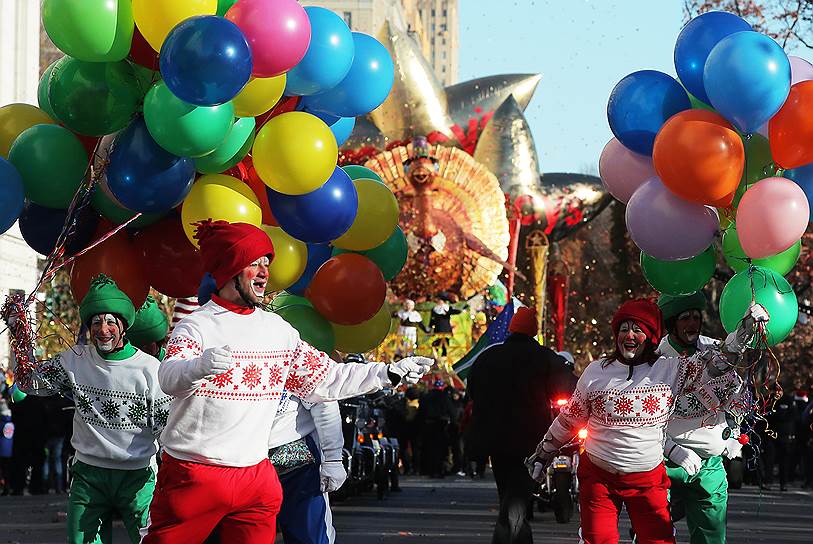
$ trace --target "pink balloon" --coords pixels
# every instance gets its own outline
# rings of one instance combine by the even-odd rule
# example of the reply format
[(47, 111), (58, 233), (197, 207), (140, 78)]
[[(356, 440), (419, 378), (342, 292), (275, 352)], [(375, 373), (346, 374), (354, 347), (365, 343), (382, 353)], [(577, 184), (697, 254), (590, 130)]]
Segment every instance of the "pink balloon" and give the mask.
[(700, 254), (712, 244), (719, 226), (719, 218), (715, 209), (707, 206), (686, 201), (675, 195), (664, 186), (660, 179), (653, 177), (646, 181), (638, 188), (630, 199), (626, 209), (626, 224), (631, 237), (637, 246), (645, 253), (657, 259), (671, 261), (688, 259)]
[(610, 194), (623, 203), (627, 203), (637, 188), (647, 180), (656, 175), (651, 157), (640, 155), (623, 146), (616, 138), (612, 138), (605, 146), (601, 154), (599, 165), (599, 170), (602, 181)]
[(799, 240), (806, 230), (810, 216), (809, 205), (804, 192), (800, 186), (788, 179), (777, 177), (771, 177), (759, 181), (746, 191), (741, 200), (736, 215), (736, 226), (740, 243), (746, 255), (752, 259), (763, 258), (775, 255), (789, 248)]
[(280, 75), (294, 67), (304, 57), (309, 45), (311, 34), (310, 22), (304, 9), (296, 0), (238, 0), (226, 13), (225, 17), (235, 23), (245, 35), (251, 48), (253, 64), (252, 76), (264, 78)]

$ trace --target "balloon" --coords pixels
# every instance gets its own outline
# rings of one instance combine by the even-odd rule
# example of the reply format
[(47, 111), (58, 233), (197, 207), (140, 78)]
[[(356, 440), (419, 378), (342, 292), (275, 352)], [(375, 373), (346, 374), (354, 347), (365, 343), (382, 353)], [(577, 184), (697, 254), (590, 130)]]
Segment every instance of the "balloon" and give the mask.
[(612, 138), (605, 146), (601, 154), (599, 165), (599, 170), (601, 179), (608, 192), (618, 200), (626, 204), (639, 186), (648, 179), (655, 176), (655, 172), (651, 157), (637, 154), (624, 147), (616, 138)]
[(226, 13), (234, 4), (238, 0), (218, 0), (218, 4), (217, 8), (216, 15), (223, 17)]
[(349, 138), (355, 126), (355, 117), (343, 117), (328, 126), (333, 133), (338, 146), (343, 145)]
[(239, 117), (252, 117), (260, 115), (271, 109), (281, 99), (286, 83), (286, 75), (284, 74), (278, 76), (269, 78), (258, 78), (250, 79), (243, 89), (236, 95), (232, 101), (235, 110), (235, 114)]
[(335, 138), (327, 125), (314, 116), (303, 112), (289, 112), (270, 119), (260, 130), (256, 138), (252, 154), (255, 167), (259, 176), (268, 186), (276, 191), (291, 195), (308, 193), (322, 186), (334, 170), (338, 154), (338, 149)]
[(286, 290), (291, 294), (301, 296), (309, 285), (313, 277), (321, 265), (325, 263), (332, 256), (330, 246), (323, 244), (315, 244), (307, 243), (307, 260), (305, 269), (299, 279)]
[(689, 259), (676, 261), (657, 260), (641, 251), (640, 262), (644, 276), (649, 284), (657, 291), (673, 295), (680, 295), (693, 293), (703, 288), (713, 275), (716, 267), (716, 253), (713, 245), (698, 255)]
[[(742, 140), (725, 119), (717, 113), (701, 110), (688, 110), (677, 114), (666, 122), (656, 137), (653, 152), (653, 164), (659, 177), (672, 192), (686, 200), (702, 204), (720, 205), (729, 203), (741, 180), (745, 161), (745, 153)], [(726, 197), (726, 202), (719, 202)]]
[(303, 305), (289, 305), (274, 311), (299, 332), (300, 338), (307, 343), (320, 350), (326, 353), (332, 353), (335, 348), (335, 340), (334, 331), (330, 323), (315, 310), (311, 307)]
[[(395, 230), (389, 238), (382, 244), (372, 249), (358, 252), (372, 260), (381, 270), (386, 281), (392, 280), (401, 270), (406, 262), (408, 251), (408, 247), (406, 237), (400, 227), (396, 226)], [(333, 255), (343, 254), (348, 251), (340, 248), (333, 249)]]
[[(128, 296), (136, 308), (140, 307), (144, 302), (149, 291), (149, 287), (144, 272), (142, 258), (138, 250), (128, 237), (127, 232), (120, 231), (79, 257), (74, 261), (70, 273), (70, 283), (72, 292), (77, 303), (81, 301), (87, 293), (91, 282), (98, 274), (105, 274), (113, 279), (121, 290)], [(101, 229), (96, 233), (97, 238), (103, 234), (105, 229)]]
[(372, 318), (357, 325), (346, 326), (333, 323), (333, 331), (335, 335), (335, 343), (336, 349), (345, 353), (363, 353), (378, 347), (389, 333), (392, 325), (392, 310), (386, 302)]
[(358, 196), (358, 209), (355, 220), (347, 232), (333, 242), (334, 246), (344, 249), (359, 251), (372, 249), (386, 241), (390, 236), (398, 223), (399, 213), (398, 201), (388, 187), (374, 180), (359, 179), (353, 182)]
[(262, 229), (272, 241), (274, 249), (274, 257), (269, 266), (266, 292), (278, 291), (290, 287), (301, 277), (306, 267), (308, 256), (307, 247), (305, 243), (295, 239), (286, 233), (279, 227), (261, 225)]
[(270, 209), (268, 199), (267, 188), (257, 175), (250, 155), (247, 155), (242, 161), (223, 174), (230, 175), (239, 179), (248, 185), (259, 201), (262, 211), (262, 224), (274, 226), (278, 226), (276, 219)]
[(364, 256), (352, 253), (347, 253), (332, 257), (319, 268), (306, 290), (305, 295), (319, 313), (331, 322), (343, 325), (356, 325), (370, 319), (380, 310), (386, 295), (386, 285), (382, 273), (374, 263)]
[(736, 219), (739, 241), (746, 255), (753, 259), (769, 257), (784, 251), (793, 245), (805, 232), (810, 216), (810, 210), (806, 196), (800, 186), (790, 180), (775, 177), (765, 179), (757, 183), (744, 194), (738, 209)]
[(394, 81), (394, 65), (388, 50), (374, 38), (364, 33), (352, 32), (355, 54), (351, 67), (345, 78), (337, 85), (328, 91), (303, 98), (307, 110), (327, 113), (340, 117), (353, 117), (367, 114), (382, 104), (389, 94)]
[(39, 124), (53, 124), (54, 122), (43, 110), (31, 105), (19, 103), (14, 103), (0, 107), (0, 157), (4, 158), (8, 158), (10, 148), (19, 135), (27, 129)]
[(10, 150), (8, 159), (17, 169), (22, 179), (25, 189), (26, 198), (37, 204), (54, 208), (67, 208), (84, 177), (88, 162), (88, 157), (80, 141), (67, 129), (57, 125), (43, 124), (31, 127), (18, 136)]
[(296, 111), (301, 100), (301, 97), (295, 97), (283, 96), (275, 106), (270, 110), (260, 115), (256, 116), (256, 121), (258, 129), (265, 125), (269, 120), (285, 113)]
[(661, 72), (650, 70), (643, 70), (632, 73), (621, 80), (614, 88), (610, 96), (607, 108), (608, 121), (613, 134), (627, 148), (640, 154), (651, 155), (656, 135), (662, 126), (673, 114), (692, 108), (688, 96), (682, 86), (673, 78)]
[(258, 77), (273, 77), (289, 71), (305, 56), (311, 37), (310, 24), (306, 13), (296, 0), (240, 0), (227, 11), (225, 17), (236, 24), (245, 35), (251, 48), (253, 59), (253, 76)]
[(657, 259), (670, 261), (686, 259), (699, 255), (712, 243), (719, 225), (719, 220), (715, 210), (706, 206), (685, 201), (674, 195), (656, 178), (652, 178), (643, 184), (630, 199), (626, 209), (626, 224), (631, 237), (638, 247), (647, 254)]
[(106, 172), (108, 187), (117, 200), (127, 208), (134, 211), (155, 213), (168, 211), (180, 204), (189, 192), (195, 177), (195, 168), (192, 159), (179, 157), (169, 153), (159, 146), (150, 136), (143, 118), (139, 117), (115, 137)]
[(784, 105), (769, 122), (769, 138), (771, 151), (774, 159), (783, 169), (793, 169), (813, 162), (813, 118), (810, 114), (813, 103), (813, 81), (803, 81), (793, 86)]
[(162, 147), (175, 155), (187, 157), (199, 157), (211, 153), (223, 143), (234, 123), (234, 110), (231, 102), (211, 107), (195, 106), (184, 102), (171, 93), (164, 81), (158, 81), (147, 94), (144, 103), (144, 117), (150, 133), (155, 141)]
[(736, 329), (753, 300), (765, 307), (771, 317), (766, 328), (767, 344), (761, 341), (754, 343), (759, 348), (769, 347), (777, 344), (788, 336), (796, 323), (798, 315), (798, 301), (792, 288), (786, 280), (778, 273), (763, 267), (755, 266), (752, 273), (748, 268), (738, 273), (726, 284), (720, 298), (720, 317), (725, 330), (730, 333)]
[(710, 52), (703, 71), (704, 87), (711, 103), (718, 112), (734, 124), (737, 129), (747, 134), (752, 133), (774, 116), (788, 97), (791, 79), (790, 64), (781, 46), (769, 37), (757, 32), (745, 31), (732, 34), (722, 39)]
[(349, 71), (353, 62), (355, 46), (352, 33), (343, 19), (333, 11), (320, 7), (313, 6), (304, 8), (311, 26), (311, 39), (305, 56), (289, 71), (285, 94), (294, 95), (313, 95), (330, 90), (341, 82)]
[(749, 138), (743, 138), (745, 153), (745, 169), (742, 180), (736, 191), (733, 206), (738, 206), (744, 192), (759, 180), (774, 176), (777, 172), (777, 168), (772, 157), (769, 143), (767, 138), (758, 134), (754, 134)]
[(23, 210), (24, 200), (24, 188), (22, 179), (16, 168), (4, 158), (0, 158), (0, 234), (4, 233), (16, 222)]
[(129, 58), (135, 63), (152, 71), (158, 71), (160, 67), (159, 55), (145, 39), (137, 27), (134, 30), (131, 48), (129, 54)]
[(44, 0), (41, 7), (42, 23), (50, 39), (59, 49), (72, 57), (89, 62), (113, 62), (123, 60), (129, 53), (134, 27), (131, 0), (84, 0), (80, 1)]
[(804, 192), (811, 210), (810, 221), (813, 221), (813, 164), (805, 165), (805, 166), (789, 170), (785, 170), (783, 173), (783, 177), (792, 180), (800, 186)]
[(245, 37), (237, 26), (229, 20), (215, 16), (197, 16), (185, 20), (172, 29), (161, 47), (160, 58), (160, 68), (162, 76), (169, 90), (183, 101), (200, 106), (216, 106), (229, 101), (240, 92), (251, 76), (252, 62), (251, 51)]
[(271, 308), (275, 313), (277, 310), (292, 306), (305, 306), (312, 308), (312, 304), (304, 297), (292, 294), (286, 291), (281, 291), (275, 295), (271, 302)]
[(253, 117), (237, 119), (225, 140), (211, 153), (194, 159), (195, 168), (202, 173), (220, 173), (234, 166), (246, 156), (253, 145), (255, 121)]
[(304, 195), (289, 195), (277, 192), (272, 189), (267, 189), (268, 199), (272, 213), (280, 225), (287, 233), (300, 240), (313, 243), (322, 243), (334, 240), (346, 232), (354, 222), (358, 208), (358, 195), (352, 181), (340, 168), (335, 167), (333, 174), (322, 187)]
[[(750, 261), (741, 247), (735, 226), (732, 225), (723, 232), (722, 244), (724, 257), (726, 262), (735, 272), (739, 272), (748, 268)], [(786, 250), (776, 255), (765, 258), (753, 260), (753, 264), (759, 266), (770, 269), (783, 276), (792, 270), (799, 258), (801, 249), (801, 241), (797, 241), (796, 243)]]
[[(132, 218), (137, 212), (128, 209), (123, 206), (114, 198), (106, 184), (106, 180), (103, 180), (95, 189), (91, 199), (91, 205), (96, 211), (115, 225), (123, 224)], [(159, 213), (144, 213), (127, 225), (131, 228), (140, 228), (154, 223), (160, 219), (163, 214)]]
[(199, 247), (194, 237), (196, 227), (192, 224), (208, 219), (247, 223), (260, 227), (262, 214), (258, 200), (249, 187), (234, 177), (217, 174), (208, 174), (201, 177), (194, 183), (190, 192), (184, 201), (181, 212), (182, 225), (187, 236), (194, 246)]
[(804, 59), (797, 56), (789, 55), (788, 58), (791, 68), (791, 85), (804, 81), (813, 80), (813, 64)]
[(711, 51), (722, 39), (734, 33), (744, 31), (752, 31), (752, 26), (739, 17), (731, 13), (716, 11), (711, 11), (698, 16), (691, 20), (682, 30), (677, 39), (674, 54), (674, 62), (678, 78), (690, 93), (706, 104), (710, 103), (704, 87), (703, 78), (704, 66)]
[(179, 217), (171, 215), (138, 232), (134, 237), (133, 242), (143, 258), (145, 278), (154, 289), (169, 297), (178, 298), (195, 296), (204, 273), (200, 252), (190, 243), (185, 233)]
[[(68, 216), (68, 210), (49, 208), (27, 202), (19, 218), (19, 227), (23, 238), (34, 251), (47, 256), (53, 252), (59, 237), (63, 230)], [(99, 217), (91, 207), (85, 207), (78, 213), (72, 228), (72, 232), (66, 240), (65, 251), (67, 255), (72, 255), (86, 248), (92, 241), (99, 222)]]
[(170, 31), (180, 22), (197, 15), (214, 15), (218, 6), (218, 0), (132, 0), (133, 15), (136, 26), (145, 39), (155, 51), (160, 51), (163, 43)]
[(383, 183), (383, 180), (377, 173), (370, 169), (363, 166), (355, 165), (348, 165), (340, 167), (347, 173), (351, 180), (362, 179), (373, 179), (382, 183)]
[(37, 97), (37, 101), (40, 108), (52, 119), (58, 119), (51, 106), (48, 98), (49, 88), (50, 76), (55, 66), (62, 59), (58, 59), (49, 65), (43, 73), (38, 84)]

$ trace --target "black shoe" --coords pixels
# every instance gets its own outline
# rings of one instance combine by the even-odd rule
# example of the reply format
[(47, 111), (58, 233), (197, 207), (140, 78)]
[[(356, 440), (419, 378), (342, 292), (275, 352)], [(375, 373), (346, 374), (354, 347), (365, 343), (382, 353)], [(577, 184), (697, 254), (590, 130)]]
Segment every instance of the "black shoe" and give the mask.
[(780, 491), (783, 492), (787, 491), (787, 486), (783, 485), (780, 486)]

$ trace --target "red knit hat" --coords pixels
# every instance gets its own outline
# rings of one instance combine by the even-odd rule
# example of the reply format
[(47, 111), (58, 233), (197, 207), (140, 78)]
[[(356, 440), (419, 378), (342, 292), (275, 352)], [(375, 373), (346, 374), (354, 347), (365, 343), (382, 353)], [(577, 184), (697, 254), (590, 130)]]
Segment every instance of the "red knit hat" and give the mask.
[(661, 311), (657, 304), (653, 301), (648, 299), (635, 299), (624, 302), (618, 309), (613, 318), (611, 326), (615, 337), (617, 338), (621, 324), (626, 321), (634, 321), (643, 331), (646, 335), (648, 340), (657, 346), (663, 335), (662, 316)]
[(228, 280), (239, 274), (241, 270), (262, 256), (268, 256), (271, 261), (274, 256), (273, 244), (268, 235), (256, 226), (244, 223), (230, 223), (222, 220), (214, 221), (210, 219), (196, 223), (197, 229), (194, 237), (198, 240), (204, 268), (208, 272), (213, 276), (218, 289), (222, 288)]
[(538, 327), (537, 314), (535, 309), (527, 307), (520, 307), (512, 318), (508, 328), (510, 333), (519, 333), (534, 337), (538, 332)]

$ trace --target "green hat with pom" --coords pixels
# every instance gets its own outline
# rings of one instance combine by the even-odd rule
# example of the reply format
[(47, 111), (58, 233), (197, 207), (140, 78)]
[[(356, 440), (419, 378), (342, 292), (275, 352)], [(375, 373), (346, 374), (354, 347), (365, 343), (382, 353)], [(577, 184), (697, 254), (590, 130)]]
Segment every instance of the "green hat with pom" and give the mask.
[(135, 321), (135, 308), (128, 296), (120, 290), (112, 279), (104, 274), (100, 274), (92, 280), (87, 294), (80, 303), (80, 316), (83, 323), (88, 324), (93, 316), (101, 314), (116, 314), (124, 321), (126, 331)]
[(128, 329), (127, 336), (133, 345), (139, 346), (143, 346), (153, 342), (157, 342), (164, 339), (168, 332), (169, 327), (167, 318), (165, 314), (160, 308), (154, 298), (150, 295), (146, 299), (144, 303), (136, 313), (134, 325)]
[(686, 311), (695, 309), (702, 312), (706, 310), (707, 302), (705, 295), (702, 291), (698, 291), (687, 295), (676, 295), (662, 294), (659, 298), (657, 303), (661, 310), (664, 322)]

